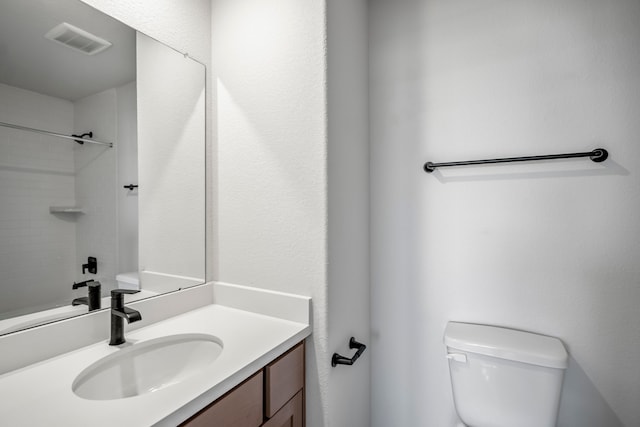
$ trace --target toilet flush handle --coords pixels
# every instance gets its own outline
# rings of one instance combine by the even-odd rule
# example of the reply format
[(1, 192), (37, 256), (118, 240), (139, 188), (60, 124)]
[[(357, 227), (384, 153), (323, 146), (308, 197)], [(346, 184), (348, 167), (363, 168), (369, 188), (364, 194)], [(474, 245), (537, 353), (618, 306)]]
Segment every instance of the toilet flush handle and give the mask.
[(447, 355), (447, 359), (462, 363), (466, 363), (467, 362), (467, 358), (466, 354), (456, 353), (448, 353)]

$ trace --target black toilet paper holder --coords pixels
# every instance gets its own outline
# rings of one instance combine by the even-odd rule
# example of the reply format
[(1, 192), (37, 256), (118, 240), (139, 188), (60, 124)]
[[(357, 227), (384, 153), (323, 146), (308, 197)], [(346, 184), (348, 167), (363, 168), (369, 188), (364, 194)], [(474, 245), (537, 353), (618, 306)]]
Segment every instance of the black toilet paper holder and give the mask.
[(357, 349), (356, 353), (354, 354), (352, 358), (348, 358), (337, 353), (334, 353), (332, 357), (331, 362), (332, 367), (335, 367), (340, 364), (345, 365), (353, 365), (366, 349), (366, 345), (361, 343), (357, 342), (354, 337), (351, 337), (349, 343), (349, 349)]

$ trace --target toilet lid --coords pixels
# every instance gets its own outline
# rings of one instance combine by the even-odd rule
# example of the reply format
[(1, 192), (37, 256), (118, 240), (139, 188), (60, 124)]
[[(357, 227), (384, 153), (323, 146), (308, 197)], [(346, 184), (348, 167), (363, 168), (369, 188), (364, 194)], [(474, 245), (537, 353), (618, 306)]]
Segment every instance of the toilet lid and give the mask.
[(447, 347), (467, 352), (491, 356), (509, 360), (547, 367), (565, 369), (568, 363), (568, 355), (562, 342), (557, 338), (506, 328), (484, 325), (455, 322), (449, 322), (445, 330), (444, 342)]

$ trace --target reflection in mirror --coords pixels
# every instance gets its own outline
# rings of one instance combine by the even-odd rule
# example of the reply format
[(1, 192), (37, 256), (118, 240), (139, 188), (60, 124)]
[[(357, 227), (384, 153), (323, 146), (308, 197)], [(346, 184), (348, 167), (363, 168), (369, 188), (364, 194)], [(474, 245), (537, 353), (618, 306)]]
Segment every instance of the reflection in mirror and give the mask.
[[(131, 299), (142, 298), (204, 282), (204, 66), (77, 0), (4, 0), (0, 5), (0, 335), (87, 312), (98, 304), (108, 308), (108, 292), (117, 286), (142, 290)], [(98, 291), (102, 297), (92, 300)]]
[(195, 61), (185, 60), (181, 54), (138, 32), (137, 40), (139, 165), (140, 193), (140, 279), (145, 285), (145, 289), (161, 293), (204, 282), (205, 274), (205, 114), (204, 67)]

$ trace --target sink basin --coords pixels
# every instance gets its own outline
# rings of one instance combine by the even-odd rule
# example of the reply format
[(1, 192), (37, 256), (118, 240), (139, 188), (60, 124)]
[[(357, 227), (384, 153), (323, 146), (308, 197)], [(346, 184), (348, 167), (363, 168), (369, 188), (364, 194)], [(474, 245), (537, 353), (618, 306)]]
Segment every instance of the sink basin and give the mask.
[(134, 344), (95, 362), (80, 373), (72, 384), (72, 390), (79, 397), (91, 400), (109, 400), (126, 398), (151, 393), (181, 382), (197, 374), (216, 360), (222, 352), (223, 346), (222, 341), (215, 336), (203, 334), (180, 334), (150, 340)]

